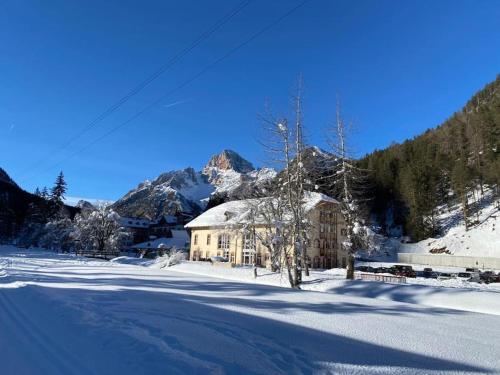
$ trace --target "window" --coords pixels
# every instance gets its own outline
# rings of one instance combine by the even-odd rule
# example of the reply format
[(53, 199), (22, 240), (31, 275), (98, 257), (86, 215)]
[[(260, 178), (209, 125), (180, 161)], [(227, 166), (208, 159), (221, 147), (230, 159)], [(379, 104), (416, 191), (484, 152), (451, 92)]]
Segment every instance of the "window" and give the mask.
[(246, 252), (244, 252), (243, 255), (243, 264), (248, 265), (252, 264), (254, 263), (254, 259), (255, 255), (254, 253)]
[(253, 264), (255, 260), (255, 252), (256, 247), (255, 238), (253, 234), (254, 233), (248, 233), (243, 236), (243, 263), (246, 264)]
[(255, 251), (256, 245), (254, 235), (250, 233), (251, 234), (245, 234), (243, 238), (243, 251), (247, 250), (251, 250)]
[(229, 249), (230, 240), (229, 235), (230, 234), (219, 234), (218, 237), (217, 248), (220, 249)]
[(207, 237), (206, 244), (207, 246), (210, 245), (211, 241), (211, 234), (208, 234)]
[(230, 254), (230, 261), (231, 263), (235, 263), (235, 254), (236, 253), (232, 252)]
[(320, 232), (323, 233), (324, 233), (325, 229), (324, 224), (320, 224)]
[(319, 249), (320, 247), (320, 242), (317, 238), (315, 241), (315, 247)]
[(196, 233), (194, 236), (194, 245), (197, 245), (198, 243), (198, 236)]

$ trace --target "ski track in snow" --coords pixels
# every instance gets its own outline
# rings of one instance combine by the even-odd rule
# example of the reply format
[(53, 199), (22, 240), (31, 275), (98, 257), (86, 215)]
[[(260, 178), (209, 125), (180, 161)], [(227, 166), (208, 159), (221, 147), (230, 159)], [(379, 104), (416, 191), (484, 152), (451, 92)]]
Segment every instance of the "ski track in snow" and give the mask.
[(350, 374), (470, 374), (500, 373), (500, 316), (450, 310), (362, 297), (286, 289), (273, 286), (253, 284), (210, 277), (93, 260), (44, 252), (0, 248), (0, 293), (0, 373), (29, 375), (48, 374), (184, 374), (188, 373), (233, 374), (286, 374), (317, 373)]

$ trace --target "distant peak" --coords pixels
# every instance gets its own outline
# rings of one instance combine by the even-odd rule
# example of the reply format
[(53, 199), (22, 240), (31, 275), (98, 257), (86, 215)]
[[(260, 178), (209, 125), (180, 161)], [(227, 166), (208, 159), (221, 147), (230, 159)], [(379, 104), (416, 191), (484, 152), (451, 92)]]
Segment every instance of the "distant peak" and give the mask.
[(233, 170), (240, 173), (246, 173), (254, 170), (253, 165), (248, 161), (241, 157), (239, 154), (232, 150), (224, 149), (222, 152), (216, 155), (213, 155), (203, 170), (204, 173), (208, 173), (210, 170), (215, 168), (221, 170)]

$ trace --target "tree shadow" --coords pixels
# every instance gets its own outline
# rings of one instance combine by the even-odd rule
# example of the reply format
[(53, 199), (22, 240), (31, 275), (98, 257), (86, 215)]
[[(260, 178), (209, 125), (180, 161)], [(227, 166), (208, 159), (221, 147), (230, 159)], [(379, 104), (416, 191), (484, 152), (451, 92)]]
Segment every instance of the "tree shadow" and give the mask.
[[(372, 372), (393, 374), (443, 372), (493, 373), (484, 363), (499, 367), (498, 358), (476, 359), (478, 353), (467, 353), (469, 341), (441, 343), (434, 338), (423, 336), (411, 325), (421, 319), (460, 317), (464, 312), (406, 304), (352, 299), (331, 294), (295, 290), (264, 285), (230, 281), (218, 281), (214, 278), (177, 273), (129, 275), (126, 268), (83, 273), (71, 265), (66, 271), (20, 270), (15, 273), (15, 280), (27, 283), (23, 288), (0, 288), (0, 292), (13, 306), (18, 305), (17, 313), (22, 317), (9, 323), (20, 325), (28, 324), (26, 331), (35, 331), (40, 343), (48, 336), (53, 345), (62, 347), (75, 362), (81, 361), (96, 374), (217, 373), (306, 373), (329, 372), (335, 373)], [(373, 298), (388, 290), (377, 290), (376, 286), (361, 289), (355, 282), (334, 292)], [(337, 321), (343, 318), (348, 326), (358, 315), (367, 322), (362, 334), (357, 333), (356, 338), (338, 333), (344, 331)], [(395, 317), (406, 331), (397, 336), (385, 337)], [(11, 361), (2, 354), (6, 341), (0, 340), (0, 364)], [(0, 328), (6, 322), (0, 302)], [(398, 297), (411, 303), (411, 297), (404, 294)], [(495, 322), (494, 317), (484, 317), (484, 322)], [(33, 354), (33, 358), (43, 361), (43, 356)], [(404, 340), (411, 336), (411, 344)], [(346, 332), (360, 331), (361, 327)], [(393, 293), (402, 293), (394, 288)], [(469, 320), (459, 322), (470, 324)]]
[[(334, 293), (359, 297), (376, 298), (390, 295), (394, 300), (405, 304), (384, 306), (377, 304), (331, 301), (327, 301), (331, 298), (327, 294), (321, 298), (322, 302), (312, 301), (305, 302), (301, 300), (287, 301), (283, 296), (301, 293), (324, 293), (322, 292), (301, 291), (260, 284), (252, 284), (234, 281), (206, 281), (217, 279), (201, 277), (202, 281), (197, 281), (195, 275), (191, 275), (195, 280), (191, 280), (183, 274), (176, 276), (170, 274), (146, 276), (153, 279), (145, 279), (143, 274), (135, 277), (125, 274), (96, 272), (83, 274), (76, 272), (53, 272), (31, 270), (15, 275), (16, 280), (33, 285), (39, 283), (47, 287), (76, 289), (109, 290), (116, 292), (142, 291), (146, 292), (167, 293), (172, 289), (183, 292), (189, 292), (206, 293), (197, 297), (201, 303), (211, 303), (215, 301), (221, 305), (235, 305), (277, 312), (296, 311), (309, 311), (322, 314), (370, 314), (375, 312), (380, 314), (395, 315), (415, 314), (458, 315), (465, 312), (441, 308), (425, 307), (416, 305), (417, 301), (412, 299), (412, 296), (401, 291), (401, 287), (396, 285), (384, 284), (377, 288), (376, 282), (370, 289), (356, 281), (334, 289)], [(225, 298), (220, 297), (220, 293), (224, 293)]]
[[(55, 295), (53, 289), (40, 286), (29, 286), (18, 289), (1, 290), (12, 304), (24, 304), (28, 301), (50, 311), (43, 313), (32, 312), (29, 316), (24, 316), (23, 321), (38, 326), (38, 336), (50, 335), (52, 340), (86, 361), (86, 367), (96, 373), (112, 373), (115, 368), (125, 375), (129, 374), (222, 372), (229, 373), (314, 373), (318, 372), (349, 373), (357, 371), (384, 373), (427, 373), (431, 371), (448, 372), (491, 373), (489, 368), (407, 351), (370, 342), (372, 338), (367, 331), (367, 342), (357, 339), (252, 314), (243, 313), (253, 302), (249, 301), (165, 292), (131, 291), (124, 293), (78, 289), (60, 289)], [(253, 309), (271, 309), (275, 312), (283, 313), (283, 306), (267, 301), (252, 305)], [(355, 304), (338, 305), (335, 313), (350, 314), (363, 307)], [(123, 368), (123, 358), (127, 358), (129, 370)], [(79, 334), (79, 340), (73, 341), (69, 339)], [(60, 320), (61, 314), (71, 319)], [(228, 305), (243, 311), (230, 310)], [(109, 349), (99, 353), (102, 347)], [(49, 301), (51, 307), (44, 306)]]
[(474, 289), (447, 288), (440, 286), (435, 286), (412, 284), (404, 284), (404, 285), (379, 282), (366, 281), (354, 280), (356, 281), (347, 282), (329, 289), (325, 292), (332, 293), (367, 298), (386, 299), (399, 302), (413, 304), (421, 304), (420, 299), (427, 296), (438, 295), (444, 292), (448, 295), (452, 295), (456, 294), (458, 298), (467, 292), (476, 293), (499, 293), (500, 291), (489, 289), (488, 290)]

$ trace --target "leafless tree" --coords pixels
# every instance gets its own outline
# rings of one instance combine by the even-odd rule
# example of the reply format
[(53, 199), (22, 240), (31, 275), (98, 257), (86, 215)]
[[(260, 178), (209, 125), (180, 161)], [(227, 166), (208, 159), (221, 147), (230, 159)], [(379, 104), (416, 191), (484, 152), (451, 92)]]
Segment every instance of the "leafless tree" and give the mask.
[(366, 231), (361, 223), (363, 214), (363, 204), (367, 199), (369, 187), (367, 181), (368, 171), (357, 166), (349, 144), (352, 126), (346, 124), (342, 117), (340, 103), (337, 101), (336, 117), (335, 126), (330, 129), (330, 136), (328, 142), (330, 147), (331, 159), (326, 165), (328, 169), (323, 172), (320, 181), (324, 184), (328, 185), (333, 194), (339, 201), (341, 205), (341, 209), (346, 225), (345, 237), (341, 245), (348, 255), (347, 270), (347, 279), (354, 279), (354, 271), (355, 255), (357, 251), (366, 246)]
[(268, 196), (272, 198), (275, 206), (268, 210), (267, 214), (276, 216), (268, 218), (268, 224), (278, 226), (274, 229), (286, 233), (287, 238), (274, 234), (274, 240), (279, 239), (281, 252), (280, 259), (286, 266), (291, 287), (298, 288), (302, 279), (302, 269), (308, 276), (307, 257), (307, 225), (308, 219), (304, 207), (304, 199), (306, 176), (303, 160), (303, 153), (305, 149), (303, 120), (302, 115), (302, 85), (299, 80), (297, 93), (294, 99), (294, 126), (289, 126), (290, 121), (286, 117), (276, 118), (269, 112), (262, 118), (266, 133), (266, 140), (263, 144), (272, 161), (281, 171), (278, 176), (277, 182), (268, 192)]

